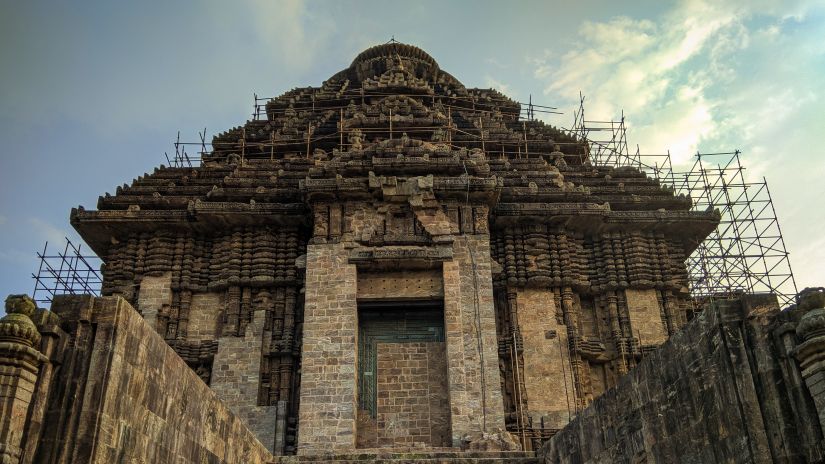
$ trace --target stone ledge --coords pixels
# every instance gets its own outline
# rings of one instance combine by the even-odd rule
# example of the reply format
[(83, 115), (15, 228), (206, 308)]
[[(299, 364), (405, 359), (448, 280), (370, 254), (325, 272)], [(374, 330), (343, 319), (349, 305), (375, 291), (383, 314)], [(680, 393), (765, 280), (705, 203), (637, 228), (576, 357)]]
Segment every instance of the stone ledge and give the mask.
[(400, 464), (437, 463), (441, 464), (458, 463), (499, 463), (522, 464), (534, 464), (538, 462), (534, 452), (512, 451), (463, 451), (452, 448), (430, 448), (426, 449), (406, 448), (387, 448), (371, 449), (367, 448), (350, 453), (328, 453), (307, 455), (278, 457), (268, 464), (282, 464), (317, 463), (321, 462), (332, 463), (385, 463)]

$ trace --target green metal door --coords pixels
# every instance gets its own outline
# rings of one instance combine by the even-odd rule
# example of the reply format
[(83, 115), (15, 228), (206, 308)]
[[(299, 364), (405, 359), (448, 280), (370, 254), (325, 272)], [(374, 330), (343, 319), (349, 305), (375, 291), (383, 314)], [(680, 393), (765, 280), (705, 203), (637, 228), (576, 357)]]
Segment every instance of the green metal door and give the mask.
[(398, 302), (389, 303), (383, 302), (379, 304), (359, 304), (358, 376), (359, 408), (368, 412), (372, 418), (376, 418), (377, 406), (376, 380), (377, 376), (377, 343), (439, 342), (444, 342), (444, 316), (441, 302)]

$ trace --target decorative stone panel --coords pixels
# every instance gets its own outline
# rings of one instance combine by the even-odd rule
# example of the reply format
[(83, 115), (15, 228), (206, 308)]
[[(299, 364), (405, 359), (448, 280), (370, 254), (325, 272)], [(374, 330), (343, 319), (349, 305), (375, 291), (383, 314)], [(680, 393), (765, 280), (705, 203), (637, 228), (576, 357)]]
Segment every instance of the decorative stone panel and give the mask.
[(358, 272), (358, 287), (357, 296), (358, 300), (381, 299), (443, 299), (443, 279), (440, 270), (404, 271), (392, 271), (376, 273)]

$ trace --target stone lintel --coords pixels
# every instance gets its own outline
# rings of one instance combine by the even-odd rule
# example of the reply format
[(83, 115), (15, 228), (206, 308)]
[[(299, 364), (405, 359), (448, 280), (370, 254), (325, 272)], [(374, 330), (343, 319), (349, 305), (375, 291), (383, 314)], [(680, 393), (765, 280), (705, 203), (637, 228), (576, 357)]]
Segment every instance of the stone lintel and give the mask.
[(451, 247), (428, 247), (406, 246), (388, 246), (386, 247), (359, 247), (350, 251), (349, 260), (350, 264), (365, 264), (373, 262), (404, 262), (406, 266), (415, 262), (440, 262), (449, 260), (453, 258), (453, 252)]

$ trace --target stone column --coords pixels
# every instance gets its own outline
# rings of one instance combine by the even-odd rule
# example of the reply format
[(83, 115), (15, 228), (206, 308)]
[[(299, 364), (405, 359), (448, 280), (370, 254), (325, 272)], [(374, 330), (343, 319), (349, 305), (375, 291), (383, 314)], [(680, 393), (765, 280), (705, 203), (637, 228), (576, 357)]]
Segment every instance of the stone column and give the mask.
[(458, 447), (476, 440), (486, 434), (498, 433), (504, 429), (503, 403), (498, 362), (498, 348), (496, 333), (489, 237), (485, 235), (458, 236), (453, 243), (454, 257), (443, 264), (445, 327), (453, 446)]
[(329, 451), (349, 451), (355, 448), (357, 390), (356, 385), (356, 343), (358, 318), (356, 298), (357, 288), (357, 275), (356, 266), (348, 263), (349, 251), (342, 244), (310, 244), (307, 249), (299, 421), (298, 454), (316, 454)]
[(47, 360), (35, 347), (39, 346), (41, 337), (36, 327), (30, 318), (36, 308), (34, 301), (26, 295), (10, 295), (5, 301), (7, 315), (0, 320), (0, 462), (14, 464), (20, 462), (22, 436), (38, 374), (40, 365)]
[(794, 354), (800, 365), (803, 377), (814, 402), (819, 418), (821, 428), (825, 432), (825, 292), (820, 290), (803, 291), (800, 295), (799, 308), (808, 310), (801, 318), (796, 330), (797, 335), (803, 341), (797, 347)]

